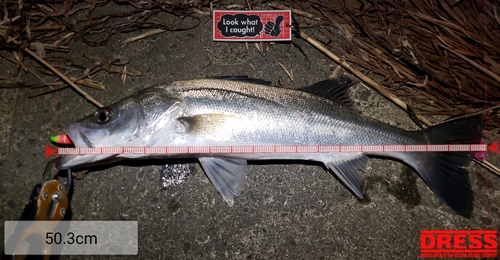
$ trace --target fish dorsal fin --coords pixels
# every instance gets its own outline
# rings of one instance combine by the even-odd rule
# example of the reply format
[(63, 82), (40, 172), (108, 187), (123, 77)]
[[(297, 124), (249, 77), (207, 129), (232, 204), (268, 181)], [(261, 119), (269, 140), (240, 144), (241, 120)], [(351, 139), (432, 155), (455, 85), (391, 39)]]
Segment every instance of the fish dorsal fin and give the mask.
[(231, 158), (205, 157), (200, 157), (199, 161), (203, 169), (215, 187), (222, 196), (224, 200), (229, 206), (233, 206), (234, 202), (233, 195), (239, 196), (243, 187), (247, 169), (247, 161), (243, 159)]
[(314, 84), (310, 86), (299, 88), (299, 90), (324, 98), (337, 103), (343, 106), (353, 108), (353, 103), (348, 94), (348, 89), (357, 82), (347, 75), (343, 74), (336, 78), (328, 79)]
[(265, 85), (270, 86), (272, 85), (272, 82), (260, 79), (250, 78), (248, 76), (244, 75), (235, 75), (231, 76), (223, 76), (211, 77), (209, 78), (216, 79), (227, 80), (244, 82), (249, 83)]
[(349, 154), (341, 156), (336, 155), (332, 161), (325, 162), (325, 166), (336, 174), (343, 182), (346, 185), (352, 190), (357, 197), (362, 198), (363, 196), (362, 185), (362, 181), (361, 177), (358, 172), (358, 169), (365, 169), (369, 159), (366, 155), (360, 154)]

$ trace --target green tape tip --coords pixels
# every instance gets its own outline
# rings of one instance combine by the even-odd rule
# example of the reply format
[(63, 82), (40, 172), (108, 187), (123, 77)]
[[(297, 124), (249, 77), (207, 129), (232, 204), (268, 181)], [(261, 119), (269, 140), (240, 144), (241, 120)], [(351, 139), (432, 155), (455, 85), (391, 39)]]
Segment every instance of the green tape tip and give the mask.
[(67, 134), (59, 134), (61, 135), (56, 135), (51, 137), (50, 140), (55, 143), (62, 144), (73, 144), (72, 140), (71, 140)]

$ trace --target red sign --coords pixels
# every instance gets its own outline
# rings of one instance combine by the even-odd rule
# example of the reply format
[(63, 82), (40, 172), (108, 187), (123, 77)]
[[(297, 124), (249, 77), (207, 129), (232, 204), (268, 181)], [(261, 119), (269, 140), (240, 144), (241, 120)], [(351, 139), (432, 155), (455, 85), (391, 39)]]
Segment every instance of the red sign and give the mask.
[(291, 29), (291, 10), (265, 11), (242, 11), (214, 10), (213, 15), (213, 41), (290, 41), (292, 36)]
[(420, 239), (420, 257), (424, 258), (497, 258), (498, 253), (497, 230), (421, 230)]

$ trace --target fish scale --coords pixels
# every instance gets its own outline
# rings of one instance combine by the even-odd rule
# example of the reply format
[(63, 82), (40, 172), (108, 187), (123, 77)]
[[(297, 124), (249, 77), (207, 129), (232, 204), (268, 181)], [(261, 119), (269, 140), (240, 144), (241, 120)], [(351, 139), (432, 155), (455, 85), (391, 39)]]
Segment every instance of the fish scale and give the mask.
[[(257, 132), (249, 139), (244, 141), (238, 136), (226, 143), (203, 143), (198, 145), (231, 145), (236, 143), (240, 145), (270, 145), (274, 144), (287, 145), (345, 145), (360, 144), (415, 143), (420, 140), (415, 140), (410, 136), (406, 136), (407, 132), (389, 125), (381, 125), (381, 122), (372, 120), (337, 104), (316, 96), (293, 90), (270, 87), (247, 83), (241, 84), (229, 81), (230, 84), (216, 84), (221, 81), (211, 80), (180, 82), (179, 86), (170, 89), (168, 86), (164, 89), (177, 96), (182, 97), (186, 104), (185, 112), (189, 115), (204, 114), (224, 114), (238, 115), (240, 120), (252, 120), (258, 128), (246, 128), (242, 130)], [(299, 113), (307, 114), (308, 118), (304, 120), (296, 116)], [(247, 115), (256, 112), (259, 116), (253, 119), (249, 119)], [(217, 102), (225, 96), (232, 96), (227, 102)], [(387, 131), (391, 135), (384, 135)]]

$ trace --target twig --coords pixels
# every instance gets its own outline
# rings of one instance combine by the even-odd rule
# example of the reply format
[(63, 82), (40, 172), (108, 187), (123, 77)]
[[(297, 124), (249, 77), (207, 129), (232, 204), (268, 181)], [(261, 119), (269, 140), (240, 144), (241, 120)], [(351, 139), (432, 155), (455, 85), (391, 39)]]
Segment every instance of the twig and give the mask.
[(286, 68), (281, 61), (278, 60), (277, 62), (286, 73), (288, 75), (292, 82), (296, 81), (295, 80), (293, 73), (293, 70), (290, 70), (290, 71), (286, 69)]
[[(73, 77), (69, 76), (69, 79), (76, 83), (80, 84), (87, 87), (96, 89), (105, 91), (104, 90), (106, 89), (106, 85), (100, 82), (95, 81), (91, 79), (84, 79), (87, 77), (91, 74), (98, 72), (96, 71), (95, 71), (91, 73), (87, 73), (82, 76), (78, 78)], [(31, 71), (30, 72), (40, 79), (40, 81), (44, 82), (44, 84), (34, 85), (36, 86), (31, 87), (32, 89), (37, 88), (39, 88), (49, 86), (49, 87), (61, 84), (58, 82), (48, 83), (40, 77)], [(54, 74), (50, 71), (40, 71), (43, 73), (51, 73), (47, 75), (52, 75)], [(39, 93), (42, 94), (47, 94), (47, 92), (43, 92), (45, 93)], [(34, 96), (29, 96), (32, 97), (36, 97)], [(63, 88), (58, 88), (61, 89)]]
[[(122, 69), (117, 66), (111, 65), (113, 62), (111, 63), (107, 63), (110, 65), (106, 65), (104, 68), (108, 73), (114, 73), (125, 74), (128, 76), (141, 76), (142, 74), (141, 72), (133, 69), (128, 68), (125, 70), (126, 69)], [(95, 71), (94, 72), (95, 74)]]
[(500, 76), (497, 75), (483, 66), (480, 65), (461, 54), (454, 50), (442, 44), (439, 44), (439, 46), (453, 53), (462, 59), (466, 61), (473, 66), (478, 69), (482, 71), (500, 83)]
[(105, 85), (99, 82), (88, 79), (81, 79), (73, 77), (69, 77), (72, 81), (87, 87), (96, 89), (101, 90), (105, 90)]
[(485, 160), (486, 161), (482, 161), (475, 159), (474, 158), (474, 162), (475, 162), (483, 167), (493, 173), (497, 176), (500, 177), (500, 169), (494, 165)]
[(48, 63), (43, 59), (33, 52), (27, 48), (23, 49), (31, 56), (46, 66), (60, 77), (66, 82), (74, 89), (80, 94), (85, 97), (88, 101), (92, 103), (96, 106), (99, 107), (103, 107), (103, 105), (97, 101), (80, 88), (76, 85), (67, 77), (58, 70)]
[[(359, 71), (353, 68), (344, 60), (340, 58), (326, 49), (322, 44), (311, 38), (301, 31), (299, 36), (305, 40), (324, 53), (340, 65), (364, 81), (384, 96), (403, 109), (409, 113), (408, 105), (395, 96), (394, 94), (384, 88), (380, 85), (369, 78)], [(499, 169), (490, 163), (486, 161), (479, 161), (474, 158), (474, 161), (489, 170), (495, 174), (500, 177), (500, 169)], [(414, 114), (420, 121), (430, 127), (432, 124), (420, 115)], [(488, 109), (490, 110), (496, 107), (498, 106)]]
[(321, 18), (313, 15), (313, 14), (308, 13), (301, 10), (292, 8), (276, 3), (269, 3), (268, 5), (271, 7), (279, 9), (285, 10), (289, 9), (290, 10), (294, 13), (298, 15), (306, 17), (317, 21), (321, 21)]
[(332, 73), (329, 77), (329, 78), (333, 79), (338, 78), (339, 75), (342, 69), (342, 66), (338, 65), (337, 65), (335, 69), (334, 69)]
[(49, 44), (38, 42), (34, 42), (36, 43), (30, 43), (29, 48), (32, 49), (36, 49), (36, 44), (40, 44), (44, 49), (49, 50), (63, 52), (69, 52), (70, 48), (66, 46), (63, 46), (55, 44)]
[(127, 76), (127, 75), (126, 71), (127, 73), (126, 65), (125, 65), (121, 74), (122, 82), (123, 86), (125, 84)]
[(155, 29), (150, 31), (149, 31), (145, 33), (127, 39), (122, 43), (122, 47), (127, 44), (138, 40), (141, 39), (158, 34), (167, 31), (163, 29)]
[(500, 108), (500, 104), (492, 107), (488, 108), (475, 112), (458, 117), (453, 118), (445, 121), (444, 122), (450, 121), (461, 118), (465, 118), (474, 116), (479, 115), (485, 113), (486, 113), (495, 109)]
[[(321, 51), (336, 62), (343, 67), (365, 82), (384, 96), (403, 109), (407, 112), (409, 112), (408, 105), (391, 92), (365, 75), (363, 73), (352, 67), (344, 60), (340, 58), (325, 48), (322, 44), (315, 40), (311, 38), (303, 32), (300, 32), (300, 37), (308, 42), (315, 47)], [(427, 120), (423, 117), (417, 114), (416, 113), (416, 118), (426, 125), (431, 126), (432, 124)]]
[(348, 41), (352, 41), (353, 36), (352, 33), (339, 23), (335, 20), (334, 20), (332, 16), (322, 8), (317, 8), (323, 15), (324, 16), (339, 29), (344, 33), (345, 37)]
[(226, 5), (225, 8), (229, 10), (234, 9), (243, 9), (246, 7), (240, 4), (229, 4), (231, 5)]
[(35, 94), (28, 96), (28, 100), (29, 99), (40, 96), (47, 94), (52, 93), (56, 91), (60, 91), (61, 90), (69, 87), (69, 85), (67, 84), (63, 84), (65, 85), (62, 85), (56, 88), (53, 88), (49, 90), (45, 91), (41, 93)]

